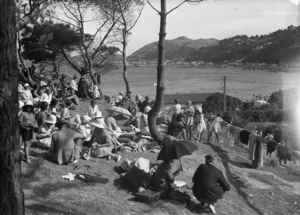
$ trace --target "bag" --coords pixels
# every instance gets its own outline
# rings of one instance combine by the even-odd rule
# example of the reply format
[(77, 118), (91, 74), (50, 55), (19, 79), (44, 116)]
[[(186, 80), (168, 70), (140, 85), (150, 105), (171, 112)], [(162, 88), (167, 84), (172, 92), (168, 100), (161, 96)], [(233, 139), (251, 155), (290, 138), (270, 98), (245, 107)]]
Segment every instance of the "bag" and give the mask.
[(157, 201), (160, 197), (161, 193), (158, 191), (147, 190), (149, 189), (142, 191), (135, 194), (135, 200), (141, 202), (150, 204), (151, 203)]
[(135, 166), (133, 166), (130, 171), (126, 174), (125, 173), (124, 179), (125, 181), (128, 185), (136, 190), (140, 187), (145, 183), (147, 183), (148, 178), (148, 174), (142, 170)]

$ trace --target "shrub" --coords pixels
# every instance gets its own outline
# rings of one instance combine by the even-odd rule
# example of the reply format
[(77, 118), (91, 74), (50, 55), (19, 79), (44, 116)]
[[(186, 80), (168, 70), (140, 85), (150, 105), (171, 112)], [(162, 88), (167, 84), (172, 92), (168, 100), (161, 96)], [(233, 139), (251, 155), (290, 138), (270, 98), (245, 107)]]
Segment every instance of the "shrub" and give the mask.
[[(207, 96), (205, 103), (202, 105), (203, 111), (217, 113), (223, 113), (224, 103), (224, 95), (220, 93), (216, 93), (212, 95), (208, 97)], [(227, 94), (226, 99), (226, 110), (229, 111), (234, 111), (236, 108), (237, 107), (241, 108), (243, 103), (240, 99), (235, 97), (229, 96)]]

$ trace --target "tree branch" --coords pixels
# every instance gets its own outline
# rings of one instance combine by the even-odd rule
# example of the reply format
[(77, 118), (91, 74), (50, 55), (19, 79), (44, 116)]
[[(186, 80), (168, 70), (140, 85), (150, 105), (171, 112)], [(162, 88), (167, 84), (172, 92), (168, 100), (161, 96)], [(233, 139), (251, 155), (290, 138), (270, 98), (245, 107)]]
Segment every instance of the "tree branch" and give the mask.
[(167, 15), (173, 11), (178, 8), (183, 4), (186, 3), (199, 3), (205, 0), (185, 0), (178, 5), (166, 13), (166, 15)]
[(147, 2), (159, 15), (160, 13), (160, 11), (155, 8), (150, 2), (151, 1), (147, 0)]

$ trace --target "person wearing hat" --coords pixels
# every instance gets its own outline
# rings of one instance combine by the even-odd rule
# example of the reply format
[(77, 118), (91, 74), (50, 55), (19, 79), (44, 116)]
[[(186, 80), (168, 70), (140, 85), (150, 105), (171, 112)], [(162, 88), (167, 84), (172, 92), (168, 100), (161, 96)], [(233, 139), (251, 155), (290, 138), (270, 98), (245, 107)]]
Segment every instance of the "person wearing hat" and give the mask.
[(24, 89), (21, 94), (21, 100), (25, 102), (26, 101), (30, 100), (31, 102), (33, 99), (33, 97), (31, 92), (30, 87), (28, 83), (25, 83), (24, 85)]
[(192, 101), (190, 100), (188, 100), (186, 104), (187, 106), (186, 110), (185, 111), (185, 118), (187, 134), (187, 139), (191, 140), (192, 138), (192, 127), (194, 124), (194, 117), (195, 111), (193, 106), (192, 105)]
[(120, 90), (119, 95), (116, 96), (114, 104), (116, 105), (114, 106), (120, 106), (121, 102), (123, 98), (123, 91), (121, 91)]
[(56, 116), (54, 115), (50, 115), (40, 127), (39, 127), (36, 139), (37, 139), (37, 143), (38, 147), (46, 149), (49, 149), (51, 145), (51, 137), (54, 131), (55, 132), (57, 130), (55, 126), (55, 124), (57, 121)]
[(56, 123), (56, 127), (58, 127), (58, 132), (54, 132), (52, 135), (52, 139), (50, 151), (52, 153), (54, 161), (60, 165), (63, 164), (73, 163), (77, 163), (79, 157), (78, 156), (76, 152), (76, 148), (75, 143), (78, 139), (83, 139), (85, 138), (83, 134), (76, 131), (68, 127), (68, 122), (66, 121), (60, 120), (60, 121)]
[(210, 210), (214, 213), (216, 213), (214, 205), (217, 201), (217, 200), (222, 199), (224, 193), (230, 190), (230, 186), (226, 180), (221, 170), (216, 167), (216, 159), (213, 155), (209, 154), (205, 156), (205, 164), (201, 164), (197, 169), (193, 176), (192, 181), (194, 184), (192, 189), (194, 195), (201, 203), (202, 208), (207, 203)]
[(92, 151), (92, 156), (95, 157), (101, 157), (99, 158), (105, 157), (109, 159), (112, 158), (116, 160), (118, 163), (121, 159), (121, 155), (113, 154), (112, 151), (114, 147), (109, 133), (106, 129), (105, 123), (103, 118), (97, 118), (93, 120), (92, 119), (91, 125), (93, 126), (93, 130), (92, 135), (90, 142), (93, 146)]
[(24, 143), (25, 151), (25, 161), (30, 164), (29, 150), (31, 143), (32, 138), (33, 140), (33, 130), (37, 128), (37, 125), (35, 119), (33, 107), (33, 103), (29, 100), (27, 100), (24, 104), (23, 109), (19, 116), (20, 134)]

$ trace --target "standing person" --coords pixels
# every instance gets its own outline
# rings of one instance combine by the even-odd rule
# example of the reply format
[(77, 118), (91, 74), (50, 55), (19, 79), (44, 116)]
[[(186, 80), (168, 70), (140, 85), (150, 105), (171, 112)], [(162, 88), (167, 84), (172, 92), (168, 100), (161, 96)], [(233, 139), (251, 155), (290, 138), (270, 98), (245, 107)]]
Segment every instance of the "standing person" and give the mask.
[(144, 113), (143, 111), (140, 121), (140, 131), (145, 134), (149, 135), (150, 131), (149, 132), (148, 119), (148, 114), (151, 109), (151, 107), (150, 106), (146, 106), (144, 109)]
[(108, 132), (105, 127), (106, 127), (103, 118), (97, 118), (92, 121), (91, 124), (93, 127), (92, 136), (90, 141), (93, 147), (92, 152), (92, 156), (101, 158), (102, 157), (107, 157), (108, 159), (113, 158), (118, 162), (121, 160), (121, 156), (116, 154), (113, 154), (112, 151), (114, 147), (111, 138), (110, 134)]
[(187, 128), (186, 127), (187, 133), (187, 139), (190, 140), (191, 140), (192, 136), (192, 127), (194, 124), (194, 117), (195, 111), (193, 106), (192, 105), (192, 101), (190, 100), (188, 100), (186, 104), (187, 105), (187, 109), (185, 111), (185, 120)]
[(203, 134), (205, 130), (207, 130), (206, 124), (203, 113), (202, 112), (202, 108), (198, 108), (197, 110), (199, 119), (199, 121), (197, 125), (197, 133), (198, 137), (197, 138), (197, 142), (198, 144), (201, 140)]
[(220, 142), (220, 140), (218, 135), (220, 128), (220, 123), (223, 121), (222, 118), (218, 117), (220, 116), (218, 115), (209, 126), (208, 137), (207, 141), (209, 141), (211, 136), (212, 136), (212, 133), (214, 133), (218, 141), (219, 144)]
[(138, 94), (137, 96), (136, 94), (135, 101), (137, 105), (139, 110), (137, 111), (141, 111), (142, 107), (142, 100), (141, 102), (142, 96)]
[(192, 190), (195, 197), (201, 202), (201, 206), (204, 206), (206, 202), (210, 210), (214, 213), (216, 213), (214, 206), (218, 199), (222, 199), (224, 193), (230, 190), (230, 186), (227, 182), (221, 170), (215, 167), (216, 162), (215, 157), (209, 154), (205, 156), (205, 164), (201, 164), (196, 171), (192, 179), (194, 185)]
[(171, 107), (170, 111), (174, 111), (173, 112), (172, 120), (170, 121), (176, 121), (177, 119), (177, 115), (181, 113), (181, 105), (180, 105), (178, 100), (176, 98), (174, 101), (175, 105), (172, 107)]
[(20, 130), (20, 134), (24, 143), (25, 149), (25, 159), (27, 163), (30, 163), (29, 150), (31, 143), (32, 138), (33, 140), (33, 130), (38, 127), (37, 126), (34, 115), (33, 104), (30, 100), (27, 100), (24, 105), (23, 110), (20, 114), (19, 116)]
[(73, 163), (77, 163), (77, 159), (80, 158), (75, 156), (75, 142), (77, 139), (84, 138), (84, 135), (75, 131), (72, 129), (68, 128), (68, 123), (65, 121), (61, 121), (55, 124), (58, 127), (59, 131), (52, 134), (52, 140), (50, 152), (54, 155), (53, 156), (54, 161), (58, 163), (59, 165), (64, 164)]
[(142, 104), (141, 108), (141, 112), (144, 112), (145, 107), (150, 106), (151, 105), (149, 96), (146, 96), (145, 99)]
[(74, 89), (75, 92), (78, 91), (77, 80), (77, 76), (75, 75), (74, 74), (73, 78), (70, 83), (70, 88)]
[(89, 117), (94, 118), (99, 110), (97, 103), (96, 105), (96, 100), (94, 99), (92, 99), (90, 103), (90, 104), (87, 114)]
[(36, 114), (36, 119), (38, 127), (39, 129), (41, 125), (44, 124), (48, 117), (48, 103), (46, 102), (42, 102), (40, 105), (40, 112)]

